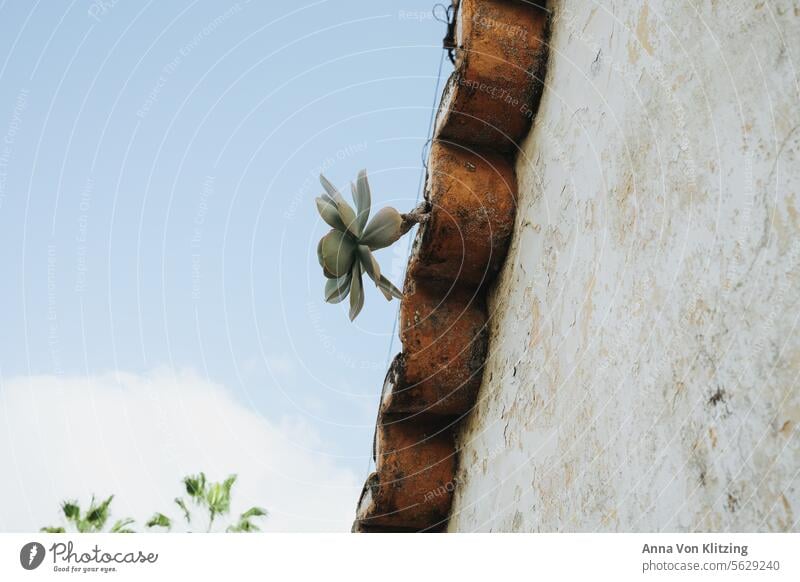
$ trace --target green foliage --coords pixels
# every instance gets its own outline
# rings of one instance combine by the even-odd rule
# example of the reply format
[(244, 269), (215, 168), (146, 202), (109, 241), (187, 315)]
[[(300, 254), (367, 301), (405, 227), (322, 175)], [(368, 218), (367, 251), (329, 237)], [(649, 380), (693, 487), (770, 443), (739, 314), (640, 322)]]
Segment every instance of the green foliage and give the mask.
[[(190, 503), (207, 516), (207, 531), (211, 531), (215, 521), (222, 516), (226, 516), (230, 511), (232, 492), (237, 476), (233, 474), (221, 482), (209, 482), (203, 472), (184, 477), (183, 484)], [(83, 512), (77, 500), (64, 501), (61, 505), (61, 510), (68, 526), (78, 533), (93, 533), (102, 532), (110, 516), (110, 508), (114, 495), (99, 502), (93, 496), (87, 509)], [(261, 530), (253, 520), (267, 516), (267, 511), (259, 507), (252, 507), (238, 516), (237, 521), (228, 526), (224, 531), (239, 533), (256, 532)], [(173, 519), (164, 513), (156, 512), (145, 524), (145, 528), (162, 528), (170, 532), (173, 526)], [(135, 520), (129, 518), (116, 520), (108, 531), (110, 533), (134, 533)], [(175, 501), (187, 526), (192, 525), (192, 514), (186, 501), (179, 496)], [(64, 533), (68, 530), (62, 526), (46, 526), (39, 531), (46, 533)]]
[(262, 508), (258, 507), (253, 507), (248, 510), (239, 516), (239, 521), (234, 525), (229, 526), (226, 530), (227, 532), (236, 533), (247, 533), (260, 531), (260, 528), (255, 524), (253, 522), (251, 518), (256, 517), (262, 517), (267, 515), (267, 511)]
[[(99, 502), (92, 496), (89, 507), (83, 512), (77, 500), (69, 500), (62, 502), (61, 507), (62, 513), (69, 526), (73, 527), (77, 533), (95, 533), (102, 532), (109, 518), (110, 512), (110, 506), (114, 496), (113, 495)], [(125, 518), (114, 523), (109, 532), (114, 533), (133, 533), (129, 526), (134, 523), (133, 519)], [(66, 533), (66, 528), (59, 526), (42, 527), (40, 531), (47, 533)]]
[[(206, 517), (207, 531), (211, 531), (216, 520), (221, 516), (226, 516), (230, 511), (232, 490), (237, 478), (235, 474), (220, 482), (210, 482), (202, 471), (200, 474), (185, 476), (183, 482), (188, 501)], [(261, 530), (254, 522), (252, 518), (265, 517), (268, 513), (261, 507), (252, 507), (240, 515), (237, 522), (228, 526), (224, 531), (231, 532), (254, 532)], [(163, 513), (157, 513), (145, 524), (149, 528), (161, 527), (170, 530), (173, 524), (172, 519)], [(193, 522), (193, 515), (186, 500), (178, 496), (174, 501), (180, 509), (187, 526), (191, 526)], [(195, 518), (194, 523), (198, 523)]]
[(124, 518), (115, 522), (110, 531), (110, 533), (134, 533), (136, 532), (127, 526), (131, 526), (135, 524), (134, 520), (130, 518)]
[(402, 297), (402, 293), (382, 273), (372, 251), (390, 246), (410, 229), (409, 215), (402, 215), (392, 207), (383, 208), (368, 222), (371, 209), (371, 194), (366, 171), (361, 169), (355, 184), (351, 184), (352, 196), (355, 206), (355, 211), (339, 192), (324, 176), (320, 176), (321, 183), (326, 192), (316, 199), (317, 208), (322, 219), (333, 228), (320, 240), (317, 251), (319, 263), (327, 280), (325, 287), (325, 300), (330, 303), (338, 303), (350, 296), (349, 319), (354, 320), (363, 307), (364, 299), (362, 274), (366, 273), (388, 300)]
[(205, 474), (201, 472), (199, 475), (193, 476), (186, 476), (183, 480), (186, 490), (186, 492), (190, 497), (195, 498), (205, 495), (206, 485), (206, 479)]
[(147, 528), (162, 527), (167, 529), (171, 529), (172, 523), (168, 517), (161, 513), (158, 512), (149, 520), (145, 524)]
[(191, 515), (184, 501), (180, 498), (176, 498), (174, 501), (179, 507), (182, 511), (187, 524), (191, 523)]

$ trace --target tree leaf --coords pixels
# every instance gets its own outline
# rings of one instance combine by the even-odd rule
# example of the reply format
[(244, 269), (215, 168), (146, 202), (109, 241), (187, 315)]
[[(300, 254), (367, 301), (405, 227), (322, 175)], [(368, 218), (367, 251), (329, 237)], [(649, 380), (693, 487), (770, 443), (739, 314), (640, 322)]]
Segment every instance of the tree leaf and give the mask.
[(72, 521), (79, 519), (80, 513), (80, 508), (76, 500), (72, 500), (68, 501), (64, 501), (62, 504), (62, 510), (67, 520)]
[(341, 302), (345, 298), (346, 298), (350, 290), (351, 280), (352, 274), (349, 272), (340, 278), (332, 279), (327, 279), (325, 287), (325, 301), (334, 304)]
[(183, 499), (181, 498), (175, 498), (174, 501), (181, 509), (183, 511), (184, 517), (187, 523), (191, 524), (191, 515)]
[(260, 528), (249, 520), (245, 519), (241, 519), (237, 524), (233, 526), (229, 526), (226, 530), (226, 532), (231, 533), (251, 533), (260, 531)]
[(264, 509), (260, 507), (255, 506), (242, 513), (239, 517), (239, 521), (234, 525), (229, 526), (226, 530), (227, 532), (236, 533), (242, 533), (257, 532), (261, 530), (256, 524), (251, 521), (251, 518), (266, 516), (268, 512)]
[(151, 518), (145, 525), (149, 528), (156, 527), (163, 527), (169, 529), (171, 529), (172, 522), (171, 522), (170, 518), (163, 514), (156, 512)]
[(266, 516), (268, 513), (266, 509), (260, 507), (255, 506), (242, 513), (240, 517), (243, 519), (248, 519), (252, 517), (257, 517)]
[(371, 193), (368, 181), (366, 169), (359, 170), (356, 184), (353, 188), (353, 198), (355, 203), (358, 216), (358, 220), (359, 232), (363, 233), (367, 223), (371, 209)]
[(209, 486), (206, 499), (212, 520), (218, 515), (226, 514), (230, 510), (231, 490), (236, 479), (236, 475), (232, 475), (224, 481), (220, 483), (213, 483)]
[(346, 274), (351, 268), (355, 257), (356, 245), (352, 238), (339, 231), (331, 230), (322, 240), (321, 251), (323, 264), (323, 268), (336, 277), (340, 277)]
[(388, 247), (400, 238), (403, 234), (402, 229), (403, 220), (401, 214), (395, 209), (391, 207), (385, 207), (376, 213), (365, 229), (363, 235), (360, 239), (360, 244), (367, 245), (371, 250), (375, 250)]
[(91, 531), (98, 531), (103, 528), (109, 516), (109, 508), (114, 496), (112, 495), (100, 503), (101, 504), (95, 506), (94, 497), (86, 512), (85, 521)]
[(355, 211), (350, 206), (336, 188), (320, 173), (320, 182), (336, 205), (340, 217), (347, 231), (357, 238), (361, 235)]
[(340, 216), (336, 205), (328, 196), (321, 196), (316, 198), (316, 203), (319, 214), (325, 222), (333, 228), (344, 232), (346, 229), (344, 224)]
[(61, 527), (44, 527), (40, 529), (40, 532), (47, 533), (66, 533), (66, 532), (65, 528)]
[(197, 475), (192, 475), (186, 476), (183, 480), (187, 494), (196, 501), (201, 500), (205, 498), (207, 481), (204, 473), (201, 472)]
[(110, 531), (110, 533), (134, 533), (136, 532), (127, 526), (134, 524), (134, 520), (131, 518), (124, 518), (115, 522)]
[(231, 493), (230, 492), (237, 479), (237, 474), (232, 474), (234, 475), (231, 475), (224, 481), (223, 486), (229, 495)]
[(368, 275), (377, 285), (381, 276), (380, 267), (374, 256), (366, 245), (359, 245), (357, 250), (359, 259), (363, 269)]
[(364, 304), (363, 282), (362, 282), (360, 262), (355, 261), (353, 267), (350, 297), (350, 306), (349, 317), (352, 322), (360, 312)]

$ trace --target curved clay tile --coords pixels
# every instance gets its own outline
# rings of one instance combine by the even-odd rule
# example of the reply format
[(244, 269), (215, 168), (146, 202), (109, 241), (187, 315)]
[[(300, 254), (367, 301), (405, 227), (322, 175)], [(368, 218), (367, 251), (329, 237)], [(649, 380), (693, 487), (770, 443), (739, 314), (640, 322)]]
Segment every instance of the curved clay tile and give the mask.
[(456, 3), (456, 67), (446, 86), (438, 112), (429, 159), (425, 196), (431, 215), (418, 232), (407, 271), (400, 316), (402, 352), (396, 356), (386, 376), (375, 434), (374, 452), (376, 471), (368, 477), (358, 503), (353, 531), (441, 531), (446, 524), (455, 487), (456, 455), (454, 436), (459, 421), (473, 408), (482, 377), (483, 367), (488, 348), (486, 292), (503, 264), (514, 223), (517, 188), (513, 161), (520, 142), (528, 132), (541, 89), (546, 57), (545, 42), (547, 11), (534, 3), (508, 0), (462, 0)]

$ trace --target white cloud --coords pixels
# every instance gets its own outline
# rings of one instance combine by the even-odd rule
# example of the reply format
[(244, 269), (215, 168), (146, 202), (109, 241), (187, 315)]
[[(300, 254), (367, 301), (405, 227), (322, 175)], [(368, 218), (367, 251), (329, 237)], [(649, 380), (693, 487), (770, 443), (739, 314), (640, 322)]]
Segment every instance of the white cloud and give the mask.
[(327, 455), (317, 434), (301, 419), (287, 419), (276, 426), (236, 401), (226, 389), (192, 373), (159, 370), (147, 375), (113, 374), (87, 378), (43, 376), (17, 378), (0, 385), (0, 494), (0, 531), (33, 531), (44, 525), (58, 524), (58, 504), (63, 498), (78, 498), (84, 503), (92, 492), (99, 496), (115, 493), (114, 517), (133, 516), (139, 525), (157, 509), (177, 517), (172, 498), (182, 493), (180, 479), (186, 474), (202, 470), (212, 479), (219, 480), (234, 472), (239, 476), (234, 492), (234, 513), (252, 505), (266, 506), (271, 515), (264, 522), (264, 531), (348, 531), (360, 486), (355, 473), (336, 465), (335, 459)]

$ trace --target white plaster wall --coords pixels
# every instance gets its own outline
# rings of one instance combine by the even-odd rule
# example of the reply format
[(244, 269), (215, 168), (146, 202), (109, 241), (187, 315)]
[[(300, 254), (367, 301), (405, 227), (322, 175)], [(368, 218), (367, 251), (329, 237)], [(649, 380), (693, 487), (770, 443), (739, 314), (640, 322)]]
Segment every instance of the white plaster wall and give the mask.
[(518, 159), (520, 199), (513, 245), (490, 301), (494, 316), (489, 357), (478, 404), (460, 434), (460, 468), (450, 527), (454, 531), (762, 531), (800, 530), (800, 328), (800, 3), (788, 1), (613, 1), (562, 0), (550, 3), (554, 14), (547, 85), (535, 124)]

